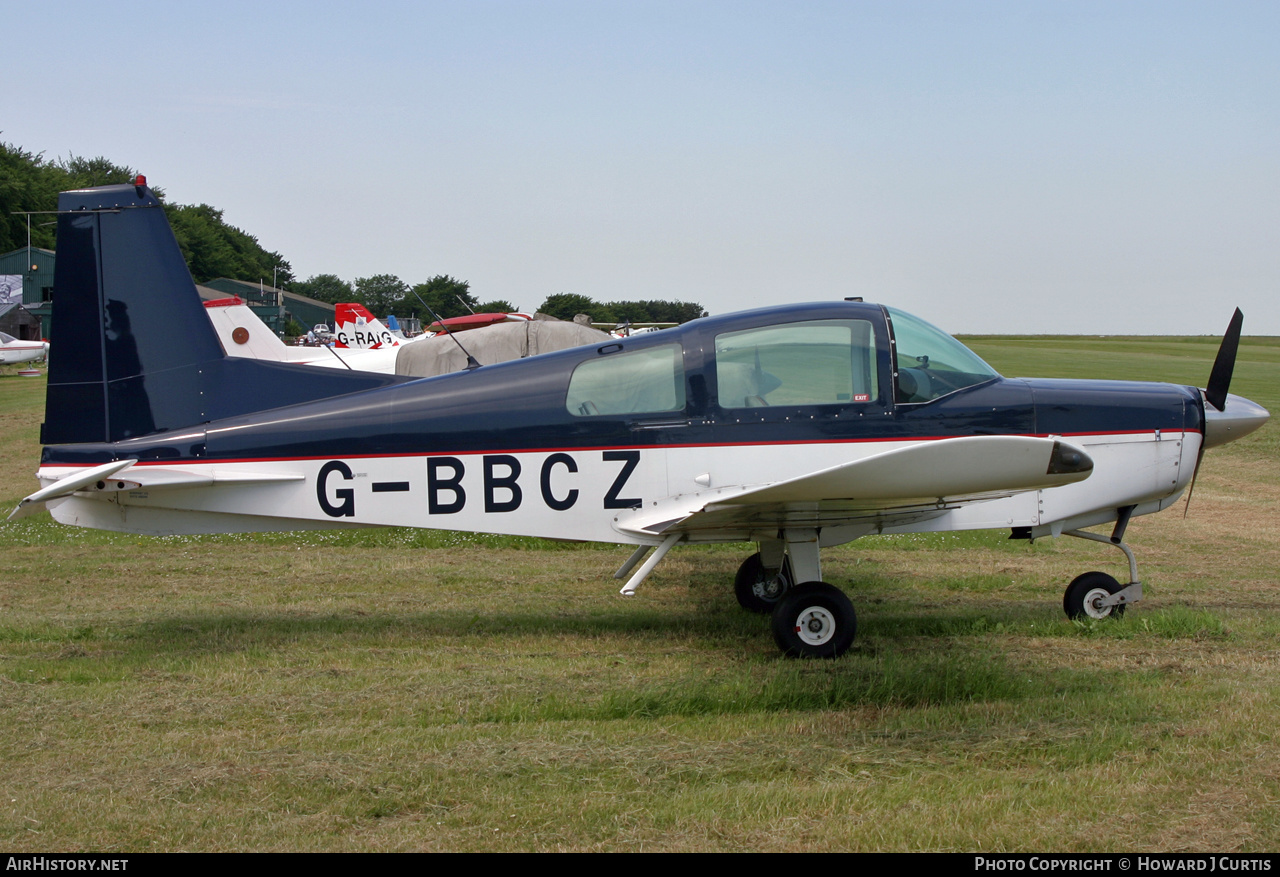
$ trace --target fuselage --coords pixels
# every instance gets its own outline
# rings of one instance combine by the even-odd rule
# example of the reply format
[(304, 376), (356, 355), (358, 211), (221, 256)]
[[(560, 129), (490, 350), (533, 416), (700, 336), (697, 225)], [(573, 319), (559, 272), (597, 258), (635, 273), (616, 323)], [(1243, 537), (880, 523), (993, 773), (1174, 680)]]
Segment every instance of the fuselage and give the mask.
[(12, 364), (34, 361), (48, 357), (49, 343), (37, 340), (25, 341), (0, 333), (0, 364)]
[[(39, 476), (47, 482), (74, 468), (134, 457), (133, 472), (293, 473), (297, 480), (247, 486), (151, 489), (123, 484), (109, 499), (73, 497), (52, 510), (61, 521), (145, 532), (287, 529), (318, 526), (403, 525), (603, 541), (637, 542), (624, 526), (627, 514), (664, 498), (713, 492), (724, 487), (775, 482), (910, 445), (974, 435), (1053, 436), (1085, 450), (1094, 460), (1094, 473), (1083, 482), (948, 508), (912, 521), (869, 518), (846, 532), (834, 527), (827, 543), (873, 531), (1007, 527), (1046, 532), (1114, 519), (1120, 507), (1153, 512), (1170, 504), (1190, 481), (1205, 429), (1204, 404), (1197, 388), (1149, 383), (1001, 378), (974, 357), (959, 367), (941, 360), (961, 355), (897, 313), (868, 303), (836, 302), (767, 309), (695, 321), (682, 327), (427, 379), (410, 381), (114, 442), (46, 446)], [(752, 538), (749, 523), (689, 535), (707, 541)]]

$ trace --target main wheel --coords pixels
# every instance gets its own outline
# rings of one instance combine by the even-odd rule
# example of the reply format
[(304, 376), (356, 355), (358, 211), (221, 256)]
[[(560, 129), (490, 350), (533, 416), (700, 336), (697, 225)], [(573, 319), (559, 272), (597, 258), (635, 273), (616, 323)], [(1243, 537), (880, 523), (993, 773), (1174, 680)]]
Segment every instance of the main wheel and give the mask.
[(1103, 606), (1101, 602), (1124, 587), (1113, 577), (1107, 574), (1095, 571), (1083, 574), (1074, 579), (1066, 589), (1063, 601), (1063, 607), (1066, 614), (1072, 620), (1089, 618), (1102, 619), (1113, 615), (1118, 617), (1123, 614), (1126, 608), (1124, 604), (1113, 606)]
[(772, 614), (772, 631), (778, 647), (789, 657), (814, 658), (835, 658), (847, 651), (854, 641), (857, 625), (856, 613), (850, 600), (837, 588), (823, 582), (810, 582), (792, 588), (778, 603)]
[(755, 553), (746, 559), (740, 567), (735, 577), (735, 595), (742, 608), (754, 613), (767, 614), (773, 611), (778, 602), (793, 585), (792, 575), (789, 560), (784, 559), (782, 568), (773, 573), (765, 569), (759, 553)]

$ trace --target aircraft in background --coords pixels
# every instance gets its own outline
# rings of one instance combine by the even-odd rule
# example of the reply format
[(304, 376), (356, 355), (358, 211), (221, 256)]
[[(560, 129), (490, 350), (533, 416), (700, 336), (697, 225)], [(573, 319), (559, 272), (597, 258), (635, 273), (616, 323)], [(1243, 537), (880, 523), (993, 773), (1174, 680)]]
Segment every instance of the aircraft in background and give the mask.
[(500, 312), (473, 313), (434, 321), (426, 327), (425, 332), (432, 335), (450, 333), (455, 333), (508, 323), (530, 322), (534, 319), (533, 315), (515, 312), (508, 313)]
[(18, 339), (4, 332), (0, 332), (0, 364), (12, 364), (47, 359), (49, 351), (49, 345), (47, 341), (24, 340)]
[[(678, 543), (755, 542), (760, 549), (742, 562), (733, 588), (744, 609), (771, 613), (773, 638), (786, 655), (835, 658), (853, 643), (858, 619), (848, 596), (822, 579), (820, 549), (867, 535), (997, 528), (1019, 538), (1074, 536), (1116, 546), (1130, 561), (1130, 582), (1092, 571), (1068, 584), (1062, 601), (1068, 615), (1099, 618), (1122, 611), (1143, 594), (1133, 553), (1123, 540), (1130, 519), (1167, 508), (1193, 483), (1205, 449), (1245, 436), (1268, 419), (1265, 409), (1228, 391), (1242, 327), (1236, 312), (1204, 389), (1157, 383), (1003, 378), (958, 341), (906, 312), (862, 301), (817, 302), (703, 318), (672, 329), (424, 379), (225, 356), (202, 309), (159, 202), (141, 179), (138, 184), (63, 192), (59, 204), (59, 270), (53, 303), (62, 349), (50, 366), (38, 490), (20, 502), (14, 516), (46, 508), (65, 524), (149, 534), (233, 532), (364, 526), (410, 526), (631, 544), (637, 548), (616, 574), (630, 595)], [(1110, 537), (1083, 528), (1110, 524)]]
[(623, 338), (655, 332), (665, 328), (674, 327), (681, 324), (673, 322), (653, 322), (633, 323), (629, 320), (621, 323), (611, 324), (594, 322), (590, 325), (599, 328), (606, 328), (614, 338)]
[(340, 303), (335, 306), (337, 330), (334, 334), (335, 345), (341, 348), (364, 349), (375, 349), (388, 346), (394, 347), (443, 334), (455, 333), (509, 323), (520, 323), (533, 321), (534, 316), (522, 313), (473, 313), (434, 321), (426, 327), (424, 333), (411, 338), (405, 337), (400, 331), (394, 315), (387, 317), (392, 326), (386, 326), (360, 303)]
[(316, 346), (287, 346), (238, 296), (204, 302), (205, 312), (225, 353), (230, 356), (270, 361), (295, 363), (325, 368), (362, 370), (388, 374), (395, 374), (396, 357), (394, 348), (337, 351), (327, 344)]
[(372, 349), (393, 348), (414, 340), (406, 338), (402, 334), (387, 327), (360, 303), (338, 303), (335, 307), (335, 330), (333, 334), (334, 346), (341, 349)]

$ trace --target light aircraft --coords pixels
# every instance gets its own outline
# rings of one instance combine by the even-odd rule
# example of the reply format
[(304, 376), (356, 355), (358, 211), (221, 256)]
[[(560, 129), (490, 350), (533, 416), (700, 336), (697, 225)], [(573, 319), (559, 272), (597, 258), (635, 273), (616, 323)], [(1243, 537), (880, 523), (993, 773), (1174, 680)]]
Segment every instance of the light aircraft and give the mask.
[(363, 349), (344, 349), (340, 351), (327, 345), (302, 347), (286, 345), (238, 296), (203, 302), (206, 314), (225, 353), (230, 356), (302, 364), (317, 367), (337, 369), (353, 369), (394, 374), (396, 366), (396, 350), (390, 347)]
[(25, 341), (14, 337), (6, 333), (0, 332), (0, 364), (10, 364), (26, 362), (47, 358), (50, 344), (46, 341)]
[(361, 305), (347, 302), (336, 306), (340, 331), (334, 338), (354, 343), (344, 347), (336, 341), (333, 346), (292, 347), (284, 344), (262, 320), (237, 297), (203, 302), (223, 349), (228, 355), (335, 369), (348, 369), (418, 377), (425, 377), (468, 369), (471, 361), (490, 364), (585, 344), (607, 337), (604, 333), (564, 321), (495, 320), (468, 334), (465, 348), (450, 336), (458, 331), (419, 335), (413, 339), (394, 339), (389, 344), (378, 340), (388, 330)]
[[(511, 322), (530, 322), (534, 316), (521, 313), (473, 313), (432, 322), (422, 334), (410, 339), (398, 331), (398, 326), (390, 327), (385, 325), (361, 303), (337, 303), (335, 307), (335, 319), (336, 329), (333, 335), (336, 348), (377, 349), (383, 347), (394, 347), (440, 334), (454, 333)], [(389, 321), (395, 322), (394, 316), (390, 316)]]
[[(1242, 324), (1236, 312), (1205, 389), (1157, 383), (1003, 378), (951, 336), (897, 309), (859, 301), (810, 303), (705, 318), (663, 331), (425, 379), (226, 357), (210, 328), (159, 202), (140, 178), (136, 184), (66, 192), (60, 197), (55, 312), (61, 349), (50, 365), (38, 489), (19, 504), (14, 516), (46, 508), (62, 523), (137, 533), (172, 534), (397, 525), (623, 543), (638, 546), (616, 575), (631, 595), (675, 544), (725, 541), (758, 543), (737, 574), (734, 593), (745, 608), (771, 612), (774, 639), (788, 656), (835, 657), (854, 642), (857, 616), (845, 593), (821, 580), (820, 549), (871, 534), (999, 528), (1021, 538), (1073, 535), (1118, 547), (1130, 561), (1130, 582), (1087, 572), (1067, 586), (1063, 604), (1069, 616), (1106, 617), (1142, 597), (1136, 562), (1123, 538), (1130, 519), (1169, 507), (1194, 479), (1203, 451), (1258, 429), (1269, 416), (1259, 405), (1227, 393)], [(1111, 536), (1081, 529), (1112, 523)]]

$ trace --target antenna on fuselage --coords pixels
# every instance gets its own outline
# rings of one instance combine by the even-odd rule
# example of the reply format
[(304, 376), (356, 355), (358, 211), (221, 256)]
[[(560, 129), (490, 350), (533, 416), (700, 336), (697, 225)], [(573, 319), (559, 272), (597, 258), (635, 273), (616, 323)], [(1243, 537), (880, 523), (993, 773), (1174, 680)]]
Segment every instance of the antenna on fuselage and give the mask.
[(455, 336), (444, 324), (443, 321), (415, 290), (411, 290), (422, 305), (432, 317), (433, 321), (441, 326), (443, 332), (451, 337), (466, 357), (468, 363), (464, 370), (473, 370), (481, 367), (481, 365), (465, 348)]

